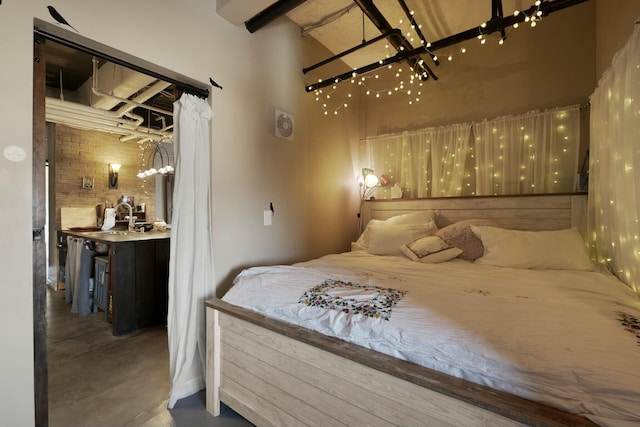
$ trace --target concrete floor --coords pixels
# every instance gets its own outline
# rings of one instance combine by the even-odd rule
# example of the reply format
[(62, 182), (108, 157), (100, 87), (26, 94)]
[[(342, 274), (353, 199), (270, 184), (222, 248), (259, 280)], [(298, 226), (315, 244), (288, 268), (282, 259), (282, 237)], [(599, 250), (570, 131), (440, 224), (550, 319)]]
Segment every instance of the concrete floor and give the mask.
[(105, 314), (101, 312), (81, 317), (70, 313), (70, 306), (65, 303), (64, 291), (60, 292), (48, 289), (47, 321), (48, 325), (47, 348), (49, 376), (49, 427), (95, 427), (140, 426), (195, 427), (206, 426), (245, 427), (253, 425), (225, 406), (220, 417), (213, 417), (205, 410), (204, 391), (179, 401), (171, 411), (167, 409), (170, 384), (166, 328), (162, 327), (145, 329), (122, 337), (114, 337), (111, 332), (111, 325), (105, 319)]

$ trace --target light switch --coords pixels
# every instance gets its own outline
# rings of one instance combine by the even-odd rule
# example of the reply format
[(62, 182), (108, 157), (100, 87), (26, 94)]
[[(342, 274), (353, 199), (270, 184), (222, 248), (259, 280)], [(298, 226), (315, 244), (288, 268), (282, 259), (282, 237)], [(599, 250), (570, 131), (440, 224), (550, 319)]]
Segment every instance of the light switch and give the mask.
[(264, 216), (264, 224), (265, 226), (269, 226), (272, 225), (272, 213), (270, 210), (266, 210), (263, 212)]

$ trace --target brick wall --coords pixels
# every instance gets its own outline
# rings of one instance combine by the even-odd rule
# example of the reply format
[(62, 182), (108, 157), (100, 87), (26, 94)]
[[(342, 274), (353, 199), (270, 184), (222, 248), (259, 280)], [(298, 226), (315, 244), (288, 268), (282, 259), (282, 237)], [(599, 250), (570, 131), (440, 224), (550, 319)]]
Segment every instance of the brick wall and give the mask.
[[(115, 206), (118, 198), (123, 195), (134, 196), (136, 204), (146, 203), (146, 217), (151, 220), (155, 219), (155, 178), (140, 179), (135, 175), (140, 171), (142, 150), (135, 141), (119, 142), (119, 136), (97, 131), (80, 130), (57, 124), (54, 131), (55, 173), (54, 183), (55, 195), (56, 229), (60, 229), (60, 207), (93, 207), (106, 201)], [(118, 189), (108, 189), (108, 163), (118, 163), (122, 165), (119, 174)], [(94, 189), (83, 189), (83, 177), (94, 177)]]

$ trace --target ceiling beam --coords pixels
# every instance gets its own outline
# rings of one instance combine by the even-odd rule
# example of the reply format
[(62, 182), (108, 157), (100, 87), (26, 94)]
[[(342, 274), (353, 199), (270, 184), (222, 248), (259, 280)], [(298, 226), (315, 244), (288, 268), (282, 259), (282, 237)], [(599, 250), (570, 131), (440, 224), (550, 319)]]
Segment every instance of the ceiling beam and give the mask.
[[(492, 19), (500, 19), (504, 18), (503, 13), (503, 11), (502, 0), (492, 0)], [(503, 27), (501, 28), (500, 29), (501, 34), (501, 38), (503, 41), (506, 39), (506, 35), (505, 28)]]
[(257, 14), (245, 22), (245, 27), (251, 34), (262, 28), (268, 24), (304, 3), (307, 0), (279, 0)]
[(367, 41), (365, 41), (359, 45), (355, 46), (335, 55), (331, 57), (321, 61), (309, 67), (303, 68), (303, 75), (313, 70), (336, 60), (367, 46), (389, 37), (393, 33), (401, 34), (400, 29), (394, 29), (389, 33), (385, 33)]
[[(517, 23), (524, 22), (526, 15), (530, 15), (538, 10), (538, 6), (531, 6), (530, 8), (522, 12), (516, 16), (512, 15), (501, 18), (493, 18), (486, 22), (485, 28), (475, 27), (468, 30), (452, 35), (431, 43), (429, 53), (468, 40), (473, 39), (480, 35), (488, 35)], [(408, 58), (414, 58), (427, 52), (426, 47), (422, 46), (408, 51), (399, 51), (395, 56), (344, 73), (333, 77), (328, 78), (316, 83), (306, 85), (306, 91), (309, 92), (335, 84), (336, 81), (341, 81), (350, 79), (355, 75), (359, 75), (399, 62)], [(587, 1), (589, 0), (551, 0), (541, 2), (540, 10), (543, 12), (543, 16), (547, 16), (552, 13)]]
[[(405, 0), (398, 0), (399, 3), (407, 18), (410, 22), (413, 28), (420, 39), (420, 43), (425, 46), (428, 42), (426, 38), (422, 32), (414, 17), (412, 12), (408, 7)], [(439, 61), (434, 54), (430, 55), (436, 65), (440, 65)]]
[[(390, 33), (393, 29), (382, 13), (380, 11), (374, 4), (372, 0), (354, 0), (363, 12), (378, 29), (382, 33)], [(406, 58), (411, 68), (425, 78), (430, 76), (437, 80), (437, 76), (433, 72), (424, 62), (415, 57), (420, 55), (415, 55), (412, 57)], [(413, 50), (413, 47), (402, 34), (391, 34), (388, 38), (389, 41), (398, 52)]]

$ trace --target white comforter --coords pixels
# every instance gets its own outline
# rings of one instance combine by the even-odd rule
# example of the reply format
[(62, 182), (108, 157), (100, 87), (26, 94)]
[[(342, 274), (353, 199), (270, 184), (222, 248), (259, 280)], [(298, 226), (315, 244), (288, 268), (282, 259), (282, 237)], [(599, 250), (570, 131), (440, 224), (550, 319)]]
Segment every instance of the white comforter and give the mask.
[[(618, 311), (640, 318), (640, 301), (630, 289), (611, 276), (599, 273), (562, 270), (524, 270), (481, 265), (459, 260), (438, 264), (420, 264), (401, 257), (371, 255), (363, 251), (328, 256), (292, 266), (255, 267), (241, 273), (222, 300), (247, 308), (446, 373), (585, 416), (599, 424), (607, 426), (640, 426), (640, 340), (620, 323)], [(392, 310), (389, 320), (304, 305), (298, 302), (304, 293), (328, 279), (333, 279), (408, 291)]]

